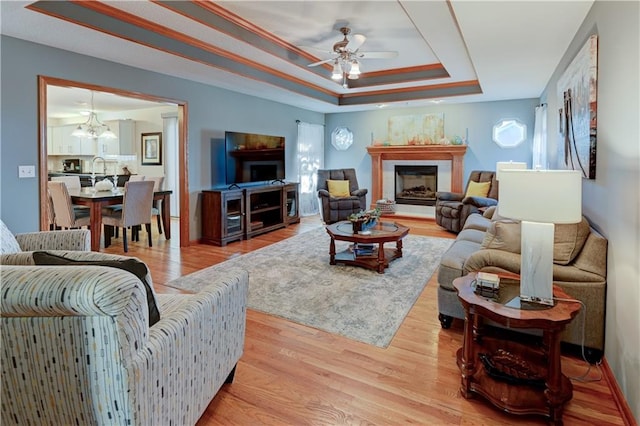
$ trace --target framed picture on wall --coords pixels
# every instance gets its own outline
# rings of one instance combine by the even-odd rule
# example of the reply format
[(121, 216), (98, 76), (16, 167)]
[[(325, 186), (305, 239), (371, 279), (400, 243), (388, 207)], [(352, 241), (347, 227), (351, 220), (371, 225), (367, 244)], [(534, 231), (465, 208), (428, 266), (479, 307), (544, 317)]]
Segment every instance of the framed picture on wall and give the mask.
[(142, 165), (162, 165), (162, 132), (157, 132), (153, 133), (141, 133), (142, 155)]

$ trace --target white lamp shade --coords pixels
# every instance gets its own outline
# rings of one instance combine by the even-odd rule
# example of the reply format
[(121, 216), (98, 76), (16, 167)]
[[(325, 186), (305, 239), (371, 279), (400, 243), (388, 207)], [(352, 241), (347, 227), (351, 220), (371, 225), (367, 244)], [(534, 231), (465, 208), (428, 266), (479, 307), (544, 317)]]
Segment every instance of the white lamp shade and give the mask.
[(331, 78), (335, 80), (340, 80), (342, 77), (342, 69), (337, 59), (334, 63), (333, 69), (332, 72), (332, 76)]
[(496, 165), (496, 180), (500, 181), (500, 178), (502, 171), (512, 169), (526, 169), (527, 167), (527, 163), (523, 162), (516, 162), (510, 161), (508, 162), (497, 162)]
[(526, 221), (566, 224), (580, 222), (581, 214), (582, 177), (579, 171), (553, 170), (526, 170), (508, 169), (502, 171), (499, 186), (499, 201), (498, 208), (500, 216)]

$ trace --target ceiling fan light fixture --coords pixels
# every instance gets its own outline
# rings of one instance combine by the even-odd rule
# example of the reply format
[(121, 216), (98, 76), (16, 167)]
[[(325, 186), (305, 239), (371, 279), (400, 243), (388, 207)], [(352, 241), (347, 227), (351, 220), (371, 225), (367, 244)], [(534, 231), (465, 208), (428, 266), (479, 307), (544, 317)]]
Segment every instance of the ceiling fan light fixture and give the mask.
[(361, 73), (359, 66), (359, 63), (355, 60), (353, 60), (351, 64), (351, 65), (348, 77), (350, 79), (358, 79)]
[(342, 73), (343, 75), (342, 69), (338, 60), (336, 58), (336, 62), (335, 60), (334, 64), (331, 78), (334, 80), (340, 80), (342, 77)]

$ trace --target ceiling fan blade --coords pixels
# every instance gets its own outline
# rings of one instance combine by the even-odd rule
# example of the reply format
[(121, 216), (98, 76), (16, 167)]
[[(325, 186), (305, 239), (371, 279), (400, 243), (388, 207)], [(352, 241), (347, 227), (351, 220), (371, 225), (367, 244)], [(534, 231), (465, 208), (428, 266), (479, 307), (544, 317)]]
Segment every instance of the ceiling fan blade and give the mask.
[(334, 61), (335, 58), (331, 58), (329, 59), (328, 59), (320, 61), (306, 65), (309, 67), (312, 67), (320, 65), (326, 63)]
[(357, 52), (356, 57), (360, 59), (385, 59), (394, 58), (398, 56), (398, 51), (380, 51), (378, 52)]
[(366, 36), (365, 36), (361, 34), (354, 34), (348, 44), (347, 43), (346, 49), (352, 52), (354, 52), (358, 50), (366, 40)]
[(300, 45), (302, 46), (295, 46), (301, 49), (307, 51), (312, 51), (316, 53), (325, 55), (326, 54), (334, 54), (335, 52), (331, 50), (323, 49), (311, 46), (306, 46)]

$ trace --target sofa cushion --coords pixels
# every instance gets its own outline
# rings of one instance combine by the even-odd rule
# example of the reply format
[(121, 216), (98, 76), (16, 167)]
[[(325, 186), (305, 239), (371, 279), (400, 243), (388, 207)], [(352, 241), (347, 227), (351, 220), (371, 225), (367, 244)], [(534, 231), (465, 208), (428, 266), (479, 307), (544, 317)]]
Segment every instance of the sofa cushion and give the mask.
[(327, 180), (327, 184), (329, 193), (331, 197), (337, 198), (342, 197), (350, 197), (349, 186), (349, 180)]
[(479, 182), (469, 181), (465, 197), (487, 197), (490, 189), (491, 182)]
[[(561, 265), (567, 265), (572, 262), (581, 250), (590, 233), (590, 228), (588, 223), (583, 216), (582, 222), (575, 224), (556, 224), (554, 231), (554, 248), (553, 259), (554, 263)], [(521, 253), (521, 237), (520, 222), (507, 220), (499, 220), (492, 223), (487, 230), (485, 237), (482, 243), (482, 248), (503, 250), (515, 253)]]
[(520, 223), (515, 221), (505, 220), (499, 220), (491, 223), (480, 246), (485, 249), (496, 249), (516, 253), (520, 253), (521, 249), (521, 236)]
[(20, 245), (13, 234), (6, 226), (2, 220), (0, 220), (0, 254), (6, 254), (17, 253), (21, 251)]
[(555, 225), (554, 236), (554, 263), (562, 265), (566, 265), (573, 261), (574, 259), (582, 249), (590, 233), (590, 227), (586, 219), (583, 217), (581, 222), (576, 224), (559, 224)]
[(463, 266), (467, 258), (473, 253), (479, 250), (480, 244), (472, 241), (464, 240), (457, 240), (442, 256), (438, 273), (438, 282), (440, 286), (452, 291), (454, 290), (452, 283), (454, 279), (463, 275)]
[(495, 212), (497, 209), (497, 205), (492, 205), (494, 206), (490, 206), (484, 210), (482, 214), (485, 218), (490, 219), (492, 218), (495, 213)]
[(102, 266), (118, 268), (129, 272), (133, 274), (143, 283), (146, 292), (149, 315), (149, 327), (160, 321), (160, 316), (155, 297), (150, 285), (146, 279), (146, 275), (148, 274), (148, 270), (145, 264), (137, 259), (131, 258), (119, 260), (99, 260), (95, 261), (79, 260), (72, 259), (47, 252), (41, 252), (37, 251), (33, 253), (33, 260), (36, 265), (69, 265)]
[(464, 240), (473, 242), (478, 244), (482, 243), (485, 236), (486, 232), (481, 230), (470, 228), (464, 228), (458, 235), (455, 240)]
[(478, 213), (473, 213), (468, 216), (464, 224), (463, 229), (473, 229), (478, 230), (484, 232), (488, 229), (491, 224), (491, 220)]

